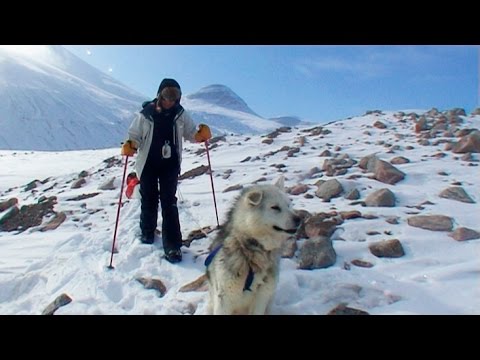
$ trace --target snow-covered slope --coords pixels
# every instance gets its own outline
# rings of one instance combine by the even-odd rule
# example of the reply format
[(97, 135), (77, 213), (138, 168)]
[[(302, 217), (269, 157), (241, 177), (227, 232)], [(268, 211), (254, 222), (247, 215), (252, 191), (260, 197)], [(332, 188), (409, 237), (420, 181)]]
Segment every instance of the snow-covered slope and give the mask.
[[(311, 239), (299, 238), (293, 256), (281, 260), (280, 279), (272, 308), (273, 314), (326, 314), (340, 303), (373, 314), (480, 314), (479, 266), (480, 238), (457, 242), (449, 231), (434, 231), (412, 226), (410, 220), (418, 216), (441, 215), (453, 219), (453, 230), (468, 228), (479, 233), (480, 189), (478, 182), (478, 153), (465, 154), (453, 153), (448, 147), (480, 126), (480, 116), (436, 115), (436, 128), (415, 131), (416, 123), (410, 115), (385, 112), (356, 117), (315, 128), (295, 128), (288, 132), (281, 132), (269, 145), (262, 136), (226, 136), (226, 140), (213, 144), (210, 153), (219, 215), (221, 224), (239, 191), (224, 191), (230, 187), (272, 182), (284, 174), (287, 186), (298, 195), (290, 195), (295, 209), (332, 215), (341, 222), (332, 237), (337, 258), (332, 266), (310, 270), (298, 269), (302, 253)], [(121, 210), (116, 249), (113, 259), (114, 270), (108, 270), (123, 167), (117, 148), (92, 151), (53, 153), (0, 151), (0, 160), (6, 169), (0, 173), (0, 202), (17, 197), (19, 208), (56, 196), (55, 212), (66, 214), (66, 219), (56, 230), (40, 231), (41, 226), (0, 233), (0, 314), (39, 314), (59, 295), (66, 294), (73, 300), (58, 310), (55, 314), (204, 314), (207, 297), (206, 288), (185, 292), (180, 288), (205, 273), (204, 261), (215, 231), (183, 248), (183, 262), (173, 265), (164, 260), (160, 238), (152, 245), (141, 244), (138, 239), (140, 207), (139, 199), (126, 200)], [(180, 218), (184, 240), (192, 230), (217, 226), (209, 175), (205, 174), (180, 181), (178, 194)], [(373, 153), (381, 160), (390, 163), (405, 174), (404, 179), (393, 184), (381, 182), (358, 165), (362, 158)], [(208, 163), (201, 144), (186, 143), (182, 173)], [(405, 253), (398, 257), (375, 256), (369, 246), (397, 238)], [(366, 198), (379, 189), (389, 189), (395, 197), (394, 207), (365, 206)], [(344, 189), (340, 196), (324, 201), (316, 195), (320, 182), (336, 179)], [(462, 187), (473, 202), (466, 202), (440, 196), (444, 189)], [(163, 283), (166, 291), (161, 297), (156, 290), (146, 289), (137, 279), (152, 278)], [(80, 188), (71, 188), (83, 169), (85, 182)], [(113, 179), (114, 190), (100, 190), (99, 186)], [(345, 198), (354, 188), (360, 193), (357, 201)], [(328, 162), (337, 164), (337, 175), (330, 176)], [(38, 178), (34, 188), (26, 189), (26, 184)], [(127, 168), (133, 167), (134, 157)]]
[(0, 52), (0, 149), (45, 150), (89, 149), (118, 146), (125, 135), (134, 113), (146, 98), (81, 60), (61, 46), (30, 46), (28, 52), (20, 47), (8, 47), (2, 46)]

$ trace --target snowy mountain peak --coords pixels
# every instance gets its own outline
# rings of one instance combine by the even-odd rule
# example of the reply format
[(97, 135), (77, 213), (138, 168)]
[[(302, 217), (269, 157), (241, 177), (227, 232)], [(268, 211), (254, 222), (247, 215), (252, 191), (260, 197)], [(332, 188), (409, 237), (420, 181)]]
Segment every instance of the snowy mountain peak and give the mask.
[(200, 100), (206, 103), (222, 107), (233, 110), (239, 111), (258, 116), (252, 109), (250, 109), (243, 99), (242, 99), (233, 91), (228, 87), (224, 85), (217, 84), (213, 84), (202, 88), (198, 91), (194, 93), (187, 96), (187, 99), (192, 100)]
[(283, 125), (281, 123), (264, 118), (255, 113), (239, 96), (228, 87), (224, 85), (215, 84), (207, 86), (192, 94), (190, 94), (182, 98), (182, 104), (190, 113), (196, 123), (205, 123), (209, 125), (213, 131), (214, 135), (231, 133), (240, 134), (257, 134), (269, 132)]

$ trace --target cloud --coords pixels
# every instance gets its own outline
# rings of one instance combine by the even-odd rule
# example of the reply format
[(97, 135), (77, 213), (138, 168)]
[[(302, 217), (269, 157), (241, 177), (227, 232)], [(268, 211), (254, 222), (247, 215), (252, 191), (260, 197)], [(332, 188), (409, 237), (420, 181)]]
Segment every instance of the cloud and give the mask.
[(377, 63), (373, 63), (364, 59), (348, 59), (330, 56), (331, 57), (323, 57), (319, 59), (307, 59), (297, 65), (297, 69), (303, 73), (312, 76), (320, 72), (331, 72), (344, 73), (348, 75), (353, 75), (357, 77), (366, 78), (376, 77), (384, 75), (388, 69), (385, 64)]
[(0, 51), (2, 50), (7, 52), (10, 54), (22, 57), (25, 57), (31, 60), (50, 64), (59, 62), (59, 60), (53, 51), (49, 47), (48, 45), (0, 45)]
[(306, 76), (310, 77), (327, 72), (341, 73), (347, 76), (362, 79), (367, 79), (385, 76), (392, 74), (400, 67), (407, 67), (424, 66), (437, 61), (441, 61), (445, 56), (455, 56), (462, 49), (468, 49), (468, 47), (448, 46), (405, 46), (347, 46), (325, 47), (319, 51), (318, 55), (307, 57), (297, 61), (294, 65), (297, 70)]

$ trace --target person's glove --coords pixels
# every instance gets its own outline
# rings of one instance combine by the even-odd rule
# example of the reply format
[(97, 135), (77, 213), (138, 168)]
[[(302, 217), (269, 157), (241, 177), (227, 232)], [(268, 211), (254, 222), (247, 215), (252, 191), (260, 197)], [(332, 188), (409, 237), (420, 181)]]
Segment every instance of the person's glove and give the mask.
[(133, 197), (133, 193), (135, 189), (135, 188), (140, 182), (140, 181), (137, 177), (135, 172), (131, 172), (127, 177), (127, 185), (126, 192), (125, 192), (128, 199), (130, 199)]
[(121, 155), (124, 156), (133, 156), (136, 152), (137, 150), (132, 140), (127, 140), (122, 146), (121, 151)]
[(209, 126), (205, 124), (199, 124), (199, 129), (195, 135), (195, 140), (198, 142), (204, 142), (210, 139), (211, 139), (212, 135)]

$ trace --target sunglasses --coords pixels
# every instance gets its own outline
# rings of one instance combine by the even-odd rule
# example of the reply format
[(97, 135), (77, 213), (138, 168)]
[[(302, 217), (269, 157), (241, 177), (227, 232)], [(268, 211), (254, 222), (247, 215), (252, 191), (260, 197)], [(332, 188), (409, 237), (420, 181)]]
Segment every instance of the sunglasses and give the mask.
[(176, 100), (175, 98), (171, 98), (163, 96), (161, 96), (160, 99), (161, 100), (172, 102), (175, 102)]

